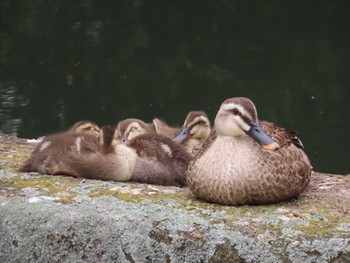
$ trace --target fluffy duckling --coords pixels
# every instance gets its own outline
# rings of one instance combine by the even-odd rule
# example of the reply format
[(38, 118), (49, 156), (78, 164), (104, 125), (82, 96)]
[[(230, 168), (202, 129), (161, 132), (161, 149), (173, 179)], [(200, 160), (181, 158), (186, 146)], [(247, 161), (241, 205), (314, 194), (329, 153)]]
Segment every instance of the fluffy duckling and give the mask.
[(122, 144), (117, 144), (112, 153), (105, 154), (99, 151), (91, 151), (82, 153), (77, 151), (75, 146), (73, 146), (71, 151), (61, 158), (58, 165), (60, 171), (69, 171), (69, 175), (80, 178), (81, 178), (116, 181), (130, 181), (135, 169), (136, 162), (138, 157), (135, 151), (131, 148)]
[(174, 141), (175, 141), (181, 144), (186, 148), (189, 153), (196, 154), (198, 150), (204, 142), (209, 136), (211, 131), (210, 122), (208, 117), (204, 111), (191, 111), (187, 116), (183, 125), (180, 132), (175, 136)]
[(115, 146), (114, 152), (105, 155), (99, 152), (95, 152), (91, 151), (84, 154), (72, 152), (70, 152), (68, 158), (62, 159), (60, 166), (71, 171), (72, 176), (80, 177), (103, 180), (124, 181), (132, 181), (151, 184), (184, 186), (186, 182), (186, 171), (189, 163), (192, 158), (185, 150), (185, 149), (170, 139), (156, 134), (142, 134), (134, 138), (126, 144), (119, 144)]
[(122, 143), (126, 143), (130, 141), (134, 138), (142, 134), (153, 134), (157, 133), (153, 125), (151, 124), (146, 123), (141, 120), (132, 118), (130, 118), (119, 122), (117, 126), (120, 139)]
[(100, 144), (98, 138), (100, 135), (98, 126), (94, 122), (86, 121), (81, 121), (73, 125), (68, 131), (56, 134), (45, 136), (43, 140), (39, 143), (26, 161), (22, 165), (18, 170), (22, 172), (38, 172), (44, 174), (60, 174), (58, 173), (68, 174), (71, 172), (67, 170), (60, 170), (58, 165), (61, 159), (67, 152), (71, 151), (71, 147), (75, 146), (77, 150), (76, 151), (80, 153), (94, 151), (100, 151)]
[(129, 142), (128, 146), (135, 150), (139, 157), (136, 163), (135, 170), (131, 179), (134, 181), (145, 183), (166, 185), (185, 186), (186, 184), (186, 171), (189, 163), (192, 159), (192, 156), (180, 145), (174, 142), (170, 139), (164, 136), (155, 134), (145, 134), (136, 137)]
[(90, 134), (96, 137), (96, 138), (100, 138), (100, 133), (101, 131), (98, 125), (92, 121), (84, 120), (85, 121), (80, 121), (75, 123), (68, 131), (68, 132), (79, 133)]
[(210, 141), (189, 165), (187, 176), (187, 182), (190, 189), (197, 197), (211, 202), (228, 205), (263, 204), (276, 202), (289, 199), (297, 196), (305, 189), (309, 182), (311, 174), (311, 164), (302, 147), (301, 141), (292, 133), (287, 132), (286, 130), (271, 123), (265, 122), (260, 127), (255, 106), (251, 100), (241, 97), (226, 99), (222, 104), (215, 118), (216, 139)]

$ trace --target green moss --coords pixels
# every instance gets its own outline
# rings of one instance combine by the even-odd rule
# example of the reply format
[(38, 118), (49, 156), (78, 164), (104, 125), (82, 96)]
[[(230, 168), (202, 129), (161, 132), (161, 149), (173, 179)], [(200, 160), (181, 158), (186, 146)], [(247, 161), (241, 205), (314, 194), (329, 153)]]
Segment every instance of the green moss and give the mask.
[(68, 191), (72, 188), (75, 187), (79, 184), (79, 180), (67, 177), (55, 176), (44, 176), (38, 175), (40, 176), (32, 176), (28, 177), (14, 176), (7, 178), (1, 178), (0, 182), (3, 187), (19, 189), (26, 188), (31, 188), (39, 190), (43, 194), (51, 196), (58, 197), (61, 202), (65, 204), (72, 203), (74, 198), (76, 197), (76, 193), (70, 192)]
[(129, 193), (123, 193), (117, 190), (112, 190), (104, 188), (98, 188), (100, 189), (95, 189), (91, 194), (90, 192), (89, 197), (93, 197), (95, 198), (99, 197), (108, 196), (114, 197), (119, 200), (127, 202), (137, 202), (146, 198), (140, 195), (137, 195)]
[(21, 163), (25, 161), (31, 153), (32, 149), (30, 147), (29, 149), (27, 145), (16, 145), (4, 144), (0, 146), (3, 153), (1, 155), (1, 160), (2, 160), (0, 168), (5, 171), (8, 172), (17, 172), (17, 170)]
[(296, 227), (296, 229), (307, 233), (310, 234), (322, 235), (327, 234), (334, 233), (334, 231), (337, 231), (334, 226), (337, 225), (335, 222), (330, 222), (318, 221), (310, 220), (308, 225), (306, 226), (302, 226)]

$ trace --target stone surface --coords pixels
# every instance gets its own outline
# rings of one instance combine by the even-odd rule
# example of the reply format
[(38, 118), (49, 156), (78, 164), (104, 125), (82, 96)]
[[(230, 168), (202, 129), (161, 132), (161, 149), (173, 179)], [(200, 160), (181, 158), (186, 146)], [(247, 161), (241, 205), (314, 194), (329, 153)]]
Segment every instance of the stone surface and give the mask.
[(35, 146), (24, 140), (0, 134), (0, 262), (350, 262), (350, 176), (329, 175), (318, 173), (313, 173), (310, 185), (298, 199), (271, 205), (231, 207), (206, 203), (195, 198), (187, 188), (166, 187), (133, 183), (122, 183), (80, 179), (61, 176), (44, 176), (34, 173), (26, 174), (15, 171)]

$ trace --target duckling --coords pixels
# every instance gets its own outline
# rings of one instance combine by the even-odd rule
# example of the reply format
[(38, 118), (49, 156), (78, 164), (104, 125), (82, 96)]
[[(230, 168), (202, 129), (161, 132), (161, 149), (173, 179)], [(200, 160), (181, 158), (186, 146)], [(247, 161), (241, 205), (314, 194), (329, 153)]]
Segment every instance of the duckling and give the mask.
[(68, 157), (61, 160), (60, 167), (64, 167), (65, 170), (69, 170), (73, 176), (94, 179), (120, 181), (131, 181), (150, 184), (184, 186), (186, 182), (186, 172), (188, 164), (192, 158), (185, 150), (185, 149), (170, 139), (160, 135), (154, 134), (142, 134), (134, 138), (126, 144), (119, 144), (115, 146), (114, 152), (106, 155), (93, 151), (82, 154), (71, 151)]
[(145, 183), (167, 185), (173, 185), (182, 187), (186, 185), (186, 171), (189, 163), (192, 159), (192, 157), (185, 149), (185, 148), (168, 138), (164, 136), (156, 134), (144, 134), (134, 138), (127, 145), (135, 150), (139, 157), (136, 163), (135, 170), (131, 179), (133, 181)]
[(216, 116), (215, 121), (216, 138), (207, 143), (202, 151), (190, 162), (187, 173), (187, 182), (190, 189), (196, 196), (207, 201), (227, 205), (263, 204), (277, 202), (296, 197), (305, 189), (309, 182), (311, 174), (311, 164), (306, 154), (302, 148), (302, 143), (295, 135), (272, 123), (264, 122), (261, 129), (254, 104), (250, 99), (242, 97), (236, 97), (225, 100), (222, 104)]
[(204, 111), (191, 111), (187, 116), (180, 132), (175, 136), (174, 141), (184, 145), (188, 152), (193, 153), (191, 154), (196, 154), (201, 147), (204, 142), (209, 136), (211, 132), (210, 122), (208, 117)]
[(99, 151), (91, 151), (82, 153), (77, 151), (75, 146), (64, 156), (58, 162), (59, 171), (70, 171), (64, 174), (80, 178), (116, 181), (130, 181), (133, 174), (138, 156), (133, 149), (123, 144), (117, 144), (112, 153), (105, 154)]
[(100, 151), (100, 144), (98, 139), (99, 135), (99, 128), (95, 123), (87, 121), (81, 121), (73, 125), (68, 131), (56, 134), (45, 136), (43, 140), (38, 144), (27, 160), (23, 163), (19, 169), (20, 172), (38, 172), (44, 174), (59, 174), (60, 172), (69, 174), (69, 171), (60, 171), (58, 168), (59, 161), (66, 153), (70, 151), (72, 146), (76, 146), (78, 152)]
[(184, 186), (186, 182), (185, 175), (187, 168), (189, 162), (192, 158), (181, 145), (174, 142), (169, 138), (160, 134), (156, 134), (156, 131), (153, 126), (137, 119), (127, 119), (118, 123), (118, 130), (121, 137), (121, 142), (127, 145), (135, 150), (139, 158), (137, 160), (134, 172), (131, 181), (154, 184)]
[(75, 123), (68, 131), (68, 132), (79, 133), (90, 134), (98, 138), (100, 137), (100, 133), (101, 131), (98, 125), (92, 121), (84, 120), (85, 121), (80, 121)]
[(142, 134), (146, 134), (151, 133), (149, 134), (153, 134), (157, 133), (153, 125), (151, 124), (146, 123), (141, 120), (132, 118), (130, 118), (119, 122), (117, 126), (120, 139), (121, 142), (124, 143), (128, 142), (134, 138)]

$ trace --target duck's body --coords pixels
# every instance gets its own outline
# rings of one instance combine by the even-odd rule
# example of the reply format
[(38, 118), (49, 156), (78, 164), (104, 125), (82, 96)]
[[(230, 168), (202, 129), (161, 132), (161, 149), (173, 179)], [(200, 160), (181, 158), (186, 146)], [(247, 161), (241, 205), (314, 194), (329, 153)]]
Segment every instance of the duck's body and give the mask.
[(257, 139), (264, 147), (260, 145), (246, 134), (254, 136), (251, 129), (256, 129), (258, 136), (264, 134), (257, 125), (258, 121), (255, 108), (251, 101), (245, 98), (231, 98), (222, 104), (215, 121), (215, 126), (217, 135), (216, 139), (210, 141), (203, 150), (189, 165), (187, 182), (191, 190), (197, 197), (212, 202), (228, 205), (260, 204), (277, 202), (298, 196), (308, 185), (311, 173), (311, 167), (310, 162), (304, 151), (300, 147), (301, 142), (294, 135), (271, 123), (263, 122), (261, 126), (272, 139), (271, 141), (265, 137), (261, 140)]
[(59, 164), (61, 159), (74, 148), (77, 153), (82, 153), (94, 151), (100, 151), (100, 144), (98, 139), (99, 133), (96, 127), (98, 127), (95, 123), (91, 122), (90, 129), (88, 120), (76, 124), (69, 130), (66, 132), (45, 136), (43, 140), (39, 143), (30, 156), (22, 165), (18, 170), (22, 172), (38, 172), (42, 174), (70, 174), (70, 170), (61, 169)]

